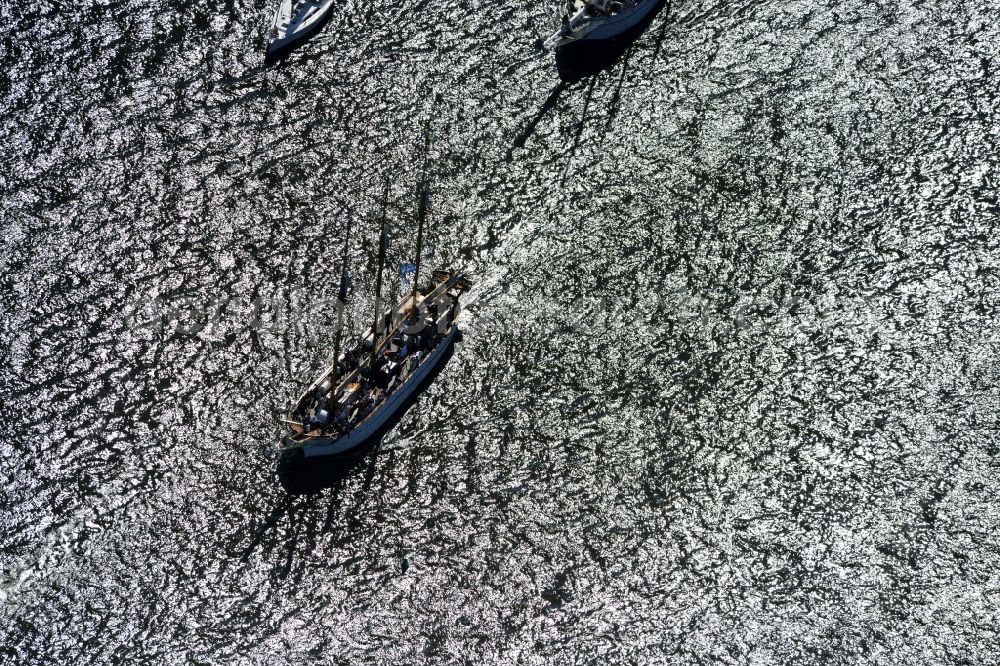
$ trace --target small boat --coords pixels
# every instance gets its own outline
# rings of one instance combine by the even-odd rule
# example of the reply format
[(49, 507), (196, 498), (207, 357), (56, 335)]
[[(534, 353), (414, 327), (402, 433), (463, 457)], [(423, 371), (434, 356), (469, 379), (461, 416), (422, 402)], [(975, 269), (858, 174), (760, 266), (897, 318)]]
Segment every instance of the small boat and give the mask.
[(567, 0), (562, 8), (560, 28), (542, 43), (545, 49), (559, 50), (574, 44), (591, 41), (612, 40), (635, 27), (660, 5), (661, 0)]
[(334, 4), (333, 0), (280, 0), (274, 19), (274, 24), (269, 39), (267, 49), (267, 58), (274, 58), (278, 56), (317, 31), (329, 16)]
[[(276, 447), (281, 453), (294, 457), (340, 456), (347, 459), (376, 440), (396, 415), (405, 409), (407, 401), (442, 362), (458, 331), (459, 297), (473, 285), (462, 271), (435, 270), (429, 285), (419, 286), (421, 252), (428, 197), (426, 179), (422, 176), (415, 263), (411, 265), (413, 274), (412, 291), (385, 313), (380, 304), (387, 249), (386, 214), (389, 186), (386, 181), (380, 237), (374, 320), (370, 329), (354, 346), (340, 353), (343, 308), (338, 308), (338, 322), (334, 345), (333, 363), (296, 401), (285, 419), (289, 431)], [(345, 240), (339, 299), (346, 302), (349, 281), (346, 268), (349, 228)]]

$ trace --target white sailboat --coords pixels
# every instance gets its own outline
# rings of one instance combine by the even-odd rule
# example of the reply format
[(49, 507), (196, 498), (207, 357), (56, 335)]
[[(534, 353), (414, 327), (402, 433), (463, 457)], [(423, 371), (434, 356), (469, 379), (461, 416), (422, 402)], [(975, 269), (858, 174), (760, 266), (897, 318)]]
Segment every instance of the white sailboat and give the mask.
[(562, 23), (559, 29), (543, 42), (545, 49), (558, 50), (575, 43), (613, 39), (637, 25), (644, 19), (660, 4), (661, 0), (567, 0), (563, 6), (561, 14)]
[(267, 57), (273, 57), (309, 36), (319, 29), (329, 15), (334, 5), (334, 0), (280, 0), (274, 19), (274, 23), (269, 38), (267, 49)]

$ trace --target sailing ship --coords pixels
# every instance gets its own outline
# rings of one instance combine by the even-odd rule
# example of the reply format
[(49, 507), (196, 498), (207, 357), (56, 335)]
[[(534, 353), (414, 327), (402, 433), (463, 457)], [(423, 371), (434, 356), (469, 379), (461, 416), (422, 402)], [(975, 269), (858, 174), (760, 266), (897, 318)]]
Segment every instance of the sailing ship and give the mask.
[(329, 16), (334, 4), (333, 0), (279, 0), (279, 4), (274, 17), (273, 27), (269, 37), (267, 49), (267, 59), (273, 59), (288, 51), (295, 45), (316, 32), (324, 23)]
[[(458, 332), (459, 297), (473, 285), (462, 271), (434, 270), (429, 285), (419, 286), (421, 252), (428, 197), (426, 179), (422, 177), (418, 222), (417, 244), (412, 289), (392, 308), (382, 312), (380, 304), (388, 241), (386, 229), (387, 180), (383, 208), (379, 246), (375, 314), (371, 328), (355, 345), (340, 353), (342, 307), (339, 312), (333, 364), (299, 396), (285, 418), (289, 433), (276, 446), (282, 453), (307, 457), (330, 456), (350, 457), (374, 441), (405, 406), (407, 401), (443, 361)], [(339, 299), (346, 302), (348, 281), (346, 268), (347, 244), (345, 239)]]
[(660, 4), (661, 0), (566, 0), (561, 11), (561, 27), (542, 43), (545, 49), (558, 51), (575, 44), (615, 39), (641, 23)]

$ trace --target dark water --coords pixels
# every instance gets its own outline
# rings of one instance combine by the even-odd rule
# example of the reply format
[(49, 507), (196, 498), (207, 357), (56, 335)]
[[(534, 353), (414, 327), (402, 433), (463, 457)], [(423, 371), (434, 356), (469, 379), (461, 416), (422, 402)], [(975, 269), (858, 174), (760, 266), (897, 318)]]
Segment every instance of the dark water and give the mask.
[[(262, 69), (263, 37), (274, 6), (244, 3), (44, 3), (0, 10), (0, 189), (3, 231), (0, 284), (0, 661), (15, 663), (333, 663), (338, 662), (995, 663), (998, 638), (1000, 267), (997, 193), (999, 28), (989, 2), (673, 2), (606, 71), (561, 85), (551, 56), (533, 53), (532, 43), (553, 27), (554, 4), (443, 3), (352, 5), (315, 40), (278, 68)], [(287, 495), (268, 447), (281, 433), (278, 414), (329, 359), (334, 319), (330, 307), (347, 207), (355, 211), (353, 331), (367, 322), (381, 182), (393, 178), (394, 262), (409, 260), (421, 126), (433, 116), (434, 199), (427, 266), (466, 264), (477, 284), (463, 314), (465, 335), (446, 368), (372, 455), (318, 495)]]

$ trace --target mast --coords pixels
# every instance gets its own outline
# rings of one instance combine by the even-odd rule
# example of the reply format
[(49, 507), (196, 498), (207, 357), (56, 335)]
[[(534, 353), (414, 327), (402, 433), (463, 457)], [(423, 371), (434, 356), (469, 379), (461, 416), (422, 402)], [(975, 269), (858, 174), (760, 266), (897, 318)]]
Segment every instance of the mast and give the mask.
[(429, 158), (429, 151), (431, 139), (430, 119), (425, 133), (424, 156), (420, 185), (420, 197), (418, 209), (418, 228), (415, 263), (415, 268), (412, 291), (412, 314), (416, 320), (418, 312), (417, 297), (421, 260), (424, 224), (427, 212), (429, 195), (427, 185), (427, 169)]
[[(342, 268), (337, 302), (338, 318), (335, 338), (334, 351), (334, 365), (336, 369), (339, 365), (339, 358), (342, 335), (343, 324), (343, 316), (346, 305), (347, 294), (349, 286), (349, 277), (347, 269), (348, 248), (353, 218), (350, 212), (348, 212), (348, 222), (346, 231), (342, 257)], [(335, 368), (334, 376), (337, 376)]]
[(390, 181), (386, 176), (383, 199), (383, 207), (379, 239), (378, 268), (376, 282), (376, 294), (374, 310), (374, 318), (372, 328), (372, 350), (370, 362), (370, 371), (374, 373), (378, 342), (379, 324), (381, 316), (381, 293), (388, 242), (388, 237), (386, 232), (387, 214), (387, 209)]

